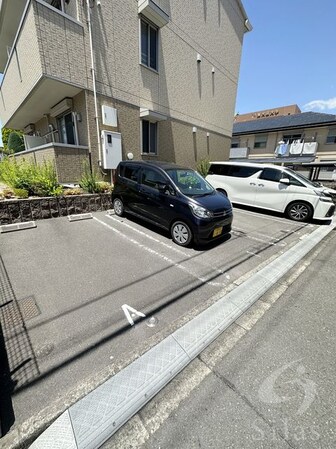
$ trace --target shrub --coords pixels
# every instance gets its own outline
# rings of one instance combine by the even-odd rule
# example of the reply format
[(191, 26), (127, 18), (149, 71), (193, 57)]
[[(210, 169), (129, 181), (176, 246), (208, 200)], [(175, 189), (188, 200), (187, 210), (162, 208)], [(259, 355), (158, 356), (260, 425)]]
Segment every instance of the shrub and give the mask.
[(197, 165), (197, 170), (204, 178), (207, 176), (210, 166), (210, 161), (206, 158), (204, 158), (199, 161)]
[(100, 188), (100, 192), (105, 193), (111, 193), (113, 190), (113, 186), (108, 182), (103, 181), (99, 181), (98, 184)]
[(62, 194), (63, 189), (57, 181), (56, 171), (52, 162), (46, 162), (36, 165), (32, 162), (23, 161), (19, 163), (14, 159), (5, 158), (4, 160), (0, 162), (0, 179), (9, 186), (15, 189), (23, 189), (27, 191), (29, 195), (44, 196), (57, 196)]
[(25, 147), (23, 137), (20, 133), (14, 131), (10, 133), (8, 140), (8, 145), (7, 143), (8, 150), (12, 151), (15, 153), (17, 153), (25, 150)]
[(35, 170), (32, 170), (31, 189), (35, 195), (40, 196), (57, 196), (61, 195), (63, 191), (63, 187), (59, 185), (54, 164), (51, 162), (46, 162), (46, 161), (42, 164), (34, 166)]
[(18, 198), (28, 198), (29, 194), (30, 193), (27, 190), (23, 189), (16, 188), (18, 189), (13, 189), (14, 195)]
[(4, 190), (3, 188), (2, 194), (4, 198), (9, 199), (13, 197), (14, 196), (14, 192), (13, 189), (9, 188), (5, 188)]
[(98, 176), (94, 169), (91, 171), (88, 163), (86, 161), (83, 166), (83, 172), (81, 180), (79, 184), (82, 189), (89, 193), (101, 193), (101, 188), (99, 184)]
[(63, 190), (63, 194), (64, 196), (77, 195), (83, 194), (83, 190), (80, 188), (68, 188)]

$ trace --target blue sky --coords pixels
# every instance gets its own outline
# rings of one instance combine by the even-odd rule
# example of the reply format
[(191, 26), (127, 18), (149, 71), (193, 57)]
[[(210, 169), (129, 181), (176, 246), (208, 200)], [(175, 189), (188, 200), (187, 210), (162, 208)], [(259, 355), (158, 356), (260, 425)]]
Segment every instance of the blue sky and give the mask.
[(336, 39), (335, 32), (336, 0), (242, 0), (246, 11), (253, 26), (252, 32), (245, 34), (238, 89), (236, 112), (243, 113), (293, 104), (298, 104), (302, 111), (311, 110), (328, 113), (336, 114), (336, 68), (335, 47)]
[(302, 111), (310, 110), (336, 114), (336, 83), (335, 32), (336, 0), (242, 0), (253, 27), (252, 32), (246, 34), (244, 41), (236, 107), (236, 112), (243, 113), (278, 107), (291, 104), (298, 104)]

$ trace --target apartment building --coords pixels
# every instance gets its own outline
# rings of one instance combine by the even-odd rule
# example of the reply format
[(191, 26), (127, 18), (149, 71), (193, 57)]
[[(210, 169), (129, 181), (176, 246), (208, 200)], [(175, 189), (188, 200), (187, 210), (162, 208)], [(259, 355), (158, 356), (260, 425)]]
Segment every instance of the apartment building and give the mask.
[(3, 126), (25, 131), (26, 150), (18, 157), (32, 158), (36, 161), (55, 160), (59, 181), (64, 183), (75, 182), (80, 178), (83, 161), (89, 161), (108, 178), (119, 159), (158, 159), (193, 166), (202, 158), (227, 159), (229, 155), (240, 60), (244, 34), (251, 28), (241, 0), (1, 0), (0, 5), (0, 70), (4, 75), (0, 90), (0, 116)]
[(258, 162), (264, 162), (288, 165), (309, 175), (315, 179), (324, 180), (336, 180), (336, 115), (323, 113), (310, 112), (290, 113), (286, 115), (273, 116), (234, 123), (230, 154), (230, 159), (244, 160), (248, 159)]

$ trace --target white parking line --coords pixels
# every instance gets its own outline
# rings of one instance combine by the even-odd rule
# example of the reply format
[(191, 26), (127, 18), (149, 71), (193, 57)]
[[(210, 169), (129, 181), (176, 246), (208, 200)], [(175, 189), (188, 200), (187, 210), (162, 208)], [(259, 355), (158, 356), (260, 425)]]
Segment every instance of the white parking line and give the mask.
[(255, 257), (262, 258), (260, 255), (254, 252), (250, 251), (246, 251), (246, 253), (247, 253), (254, 256)]
[(125, 234), (101, 220), (94, 216), (93, 219), (101, 224), (105, 227), (111, 230), (123, 238), (134, 244), (140, 248), (162, 259), (166, 262), (175, 267), (187, 273), (204, 284), (215, 286), (220, 286), (222, 287), (228, 284), (225, 283), (215, 282), (210, 281), (203, 277), (198, 276), (198, 275), (182, 265), (182, 264), (178, 262), (174, 262), (173, 260), (168, 257), (164, 255), (159, 253)]
[(258, 241), (256, 242), (262, 243), (273, 246), (285, 246), (284, 244), (280, 244), (268, 241), (268, 240), (258, 238), (258, 237), (251, 236), (247, 234), (241, 234), (241, 232), (245, 232), (238, 229), (239, 228), (235, 228), (232, 230), (232, 234), (233, 233), (239, 237), (242, 237), (247, 238), (251, 240)]
[(150, 235), (134, 227), (123, 221), (123, 222), (110, 215), (106, 215), (106, 217), (121, 224), (126, 227), (151, 240), (156, 242), (157, 243), (186, 257), (191, 258), (190, 254), (188, 254), (182, 251), (175, 246), (170, 245), (157, 239)]

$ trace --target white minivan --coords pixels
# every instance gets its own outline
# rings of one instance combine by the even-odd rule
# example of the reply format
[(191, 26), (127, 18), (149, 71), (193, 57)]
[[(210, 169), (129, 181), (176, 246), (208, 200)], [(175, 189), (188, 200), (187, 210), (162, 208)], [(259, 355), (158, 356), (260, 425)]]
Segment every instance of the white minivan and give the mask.
[(335, 190), (325, 188), (318, 183), (313, 182), (296, 172), (286, 167), (267, 164), (236, 162), (211, 162), (206, 180), (216, 189), (223, 192), (233, 203), (261, 208), (284, 213), (290, 218), (297, 221), (307, 221), (311, 219), (330, 220), (334, 213), (335, 207), (332, 196), (336, 195)]

